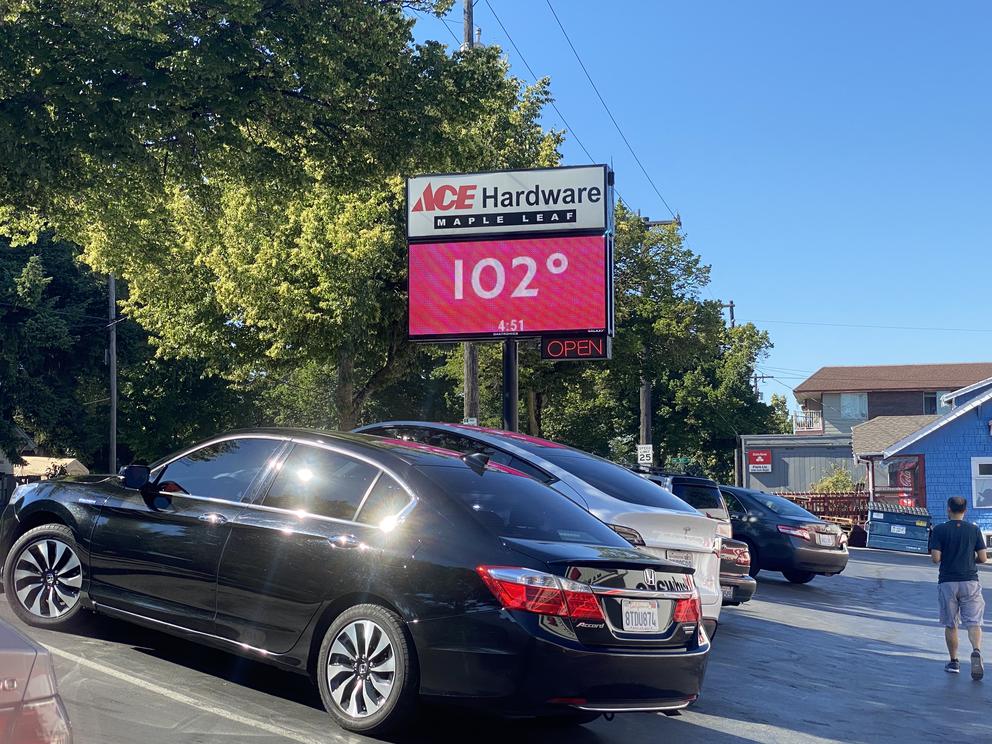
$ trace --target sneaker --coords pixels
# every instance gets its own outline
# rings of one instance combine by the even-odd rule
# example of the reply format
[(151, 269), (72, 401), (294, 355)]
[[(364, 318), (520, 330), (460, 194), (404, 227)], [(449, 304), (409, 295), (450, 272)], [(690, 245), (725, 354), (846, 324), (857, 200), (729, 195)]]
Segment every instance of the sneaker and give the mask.
[(984, 669), (982, 657), (980, 651), (976, 649), (971, 653), (971, 673), (972, 679), (977, 681), (982, 679), (984, 675)]
[(945, 666), (945, 672), (955, 674), (960, 674), (960, 665), (958, 660), (953, 660), (948, 662)]

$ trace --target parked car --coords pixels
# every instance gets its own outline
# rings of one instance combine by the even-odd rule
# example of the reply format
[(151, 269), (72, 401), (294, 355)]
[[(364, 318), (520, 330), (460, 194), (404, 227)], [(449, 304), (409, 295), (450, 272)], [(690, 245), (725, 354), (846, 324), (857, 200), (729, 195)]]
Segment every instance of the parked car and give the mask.
[(667, 489), (694, 508), (718, 522), (717, 531), (724, 538), (732, 538), (732, 530), (729, 512), (717, 482), (707, 478), (652, 470), (643, 473), (643, 477)]
[(843, 571), (848, 561), (847, 538), (839, 526), (824, 521), (786, 498), (760, 491), (726, 486), (720, 486), (730, 512), (734, 538), (747, 543), (751, 559), (751, 577), (757, 576), (760, 570), (780, 571), (791, 583), (807, 583), (817, 575), (834, 575)]
[(561, 722), (584, 723), (602, 714), (641, 710), (672, 711), (686, 706), (699, 694), (709, 649), (692, 570), (638, 550), (583, 509), (530, 477), (485, 458), (373, 437), (300, 430), (261, 429), (218, 436), (147, 466), (132, 465), (100, 482), (53, 481), (21, 486), (0, 518), (0, 555), (7, 555), (2, 578), (13, 609), (22, 620), (37, 627), (65, 628), (86, 608), (314, 676), (326, 710), (344, 729), (375, 734), (404, 724), (422, 697), (482, 707), (513, 715), (545, 716)]
[(0, 620), (0, 744), (71, 744), (72, 736), (69, 718), (64, 705), (58, 693), (56, 676), (49, 652), (8, 624)]
[(721, 606), (719, 579), (719, 537), (716, 524), (670, 492), (646, 481), (628, 469), (604, 459), (554, 442), (522, 434), (463, 425), (409, 421), (391, 421), (361, 427), (355, 431), (438, 446), (463, 453), (484, 453), (495, 461), (524, 472), (581, 505), (635, 545), (655, 556), (694, 568), (697, 587), (702, 597), (704, 621), (707, 633), (712, 636), (717, 627)]
[(753, 597), (757, 587), (757, 582), (750, 574), (751, 561), (749, 548), (746, 543), (737, 540), (724, 538), (722, 541), (721, 554), (720, 580), (723, 604), (736, 606), (748, 601)]

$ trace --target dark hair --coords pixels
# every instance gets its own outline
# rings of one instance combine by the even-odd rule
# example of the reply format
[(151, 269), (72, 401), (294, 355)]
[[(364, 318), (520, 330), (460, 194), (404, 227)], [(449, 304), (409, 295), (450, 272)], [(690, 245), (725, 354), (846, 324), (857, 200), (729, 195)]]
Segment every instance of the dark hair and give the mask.
[(947, 505), (950, 512), (956, 514), (963, 514), (967, 508), (967, 501), (964, 497), (958, 496), (950, 497), (947, 501)]

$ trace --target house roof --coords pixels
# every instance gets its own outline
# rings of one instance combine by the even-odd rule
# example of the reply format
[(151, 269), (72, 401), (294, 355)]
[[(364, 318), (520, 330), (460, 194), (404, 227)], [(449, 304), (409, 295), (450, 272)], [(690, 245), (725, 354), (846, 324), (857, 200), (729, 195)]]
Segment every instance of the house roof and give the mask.
[(863, 455), (880, 455), (888, 447), (936, 420), (940, 417), (934, 414), (932, 415), (880, 416), (852, 427), (852, 444), (854, 453), (856, 457)]
[(801, 400), (804, 394), (830, 392), (913, 391), (923, 390), (927, 391), (954, 390), (965, 387), (992, 376), (992, 363), (954, 363), (949, 364), (891, 365), (823, 367), (795, 388), (796, 397)]
[(966, 403), (950, 411), (929, 424), (912, 433), (888, 447), (882, 452), (886, 459), (904, 451), (915, 443), (967, 413), (981, 406), (985, 403), (992, 400), (992, 388), (984, 393), (975, 397)]
[(941, 402), (946, 405), (951, 404), (958, 398), (987, 386), (992, 388), (992, 377), (978, 381), (975, 383), (953, 391), (941, 396)]
[(64, 465), (67, 475), (87, 475), (90, 471), (78, 460), (74, 458), (56, 458), (41, 456), (23, 456), (26, 465), (14, 465), (14, 477), (44, 477), (48, 469)]

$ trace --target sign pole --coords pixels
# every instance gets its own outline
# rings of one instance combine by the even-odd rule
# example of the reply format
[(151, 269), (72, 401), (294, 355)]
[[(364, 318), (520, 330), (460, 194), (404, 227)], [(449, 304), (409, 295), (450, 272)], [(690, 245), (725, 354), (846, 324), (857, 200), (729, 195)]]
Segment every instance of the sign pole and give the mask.
[[(478, 346), (472, 342), (463, 342), (463, 392), (464, 396), (463, 405), (463, 423), (478, 423), (479, 416), (478, 359)], [(464, 0), (463, 48), (471, 50), (474, 46), (474, 23), (473, 12), (475, 0)]]
[(504, 430), (514, 432), (518, 431), (518, 347), (516, 339), (506, 339), (503, 343), (503, 387), (502, 391), (503, 423)]

